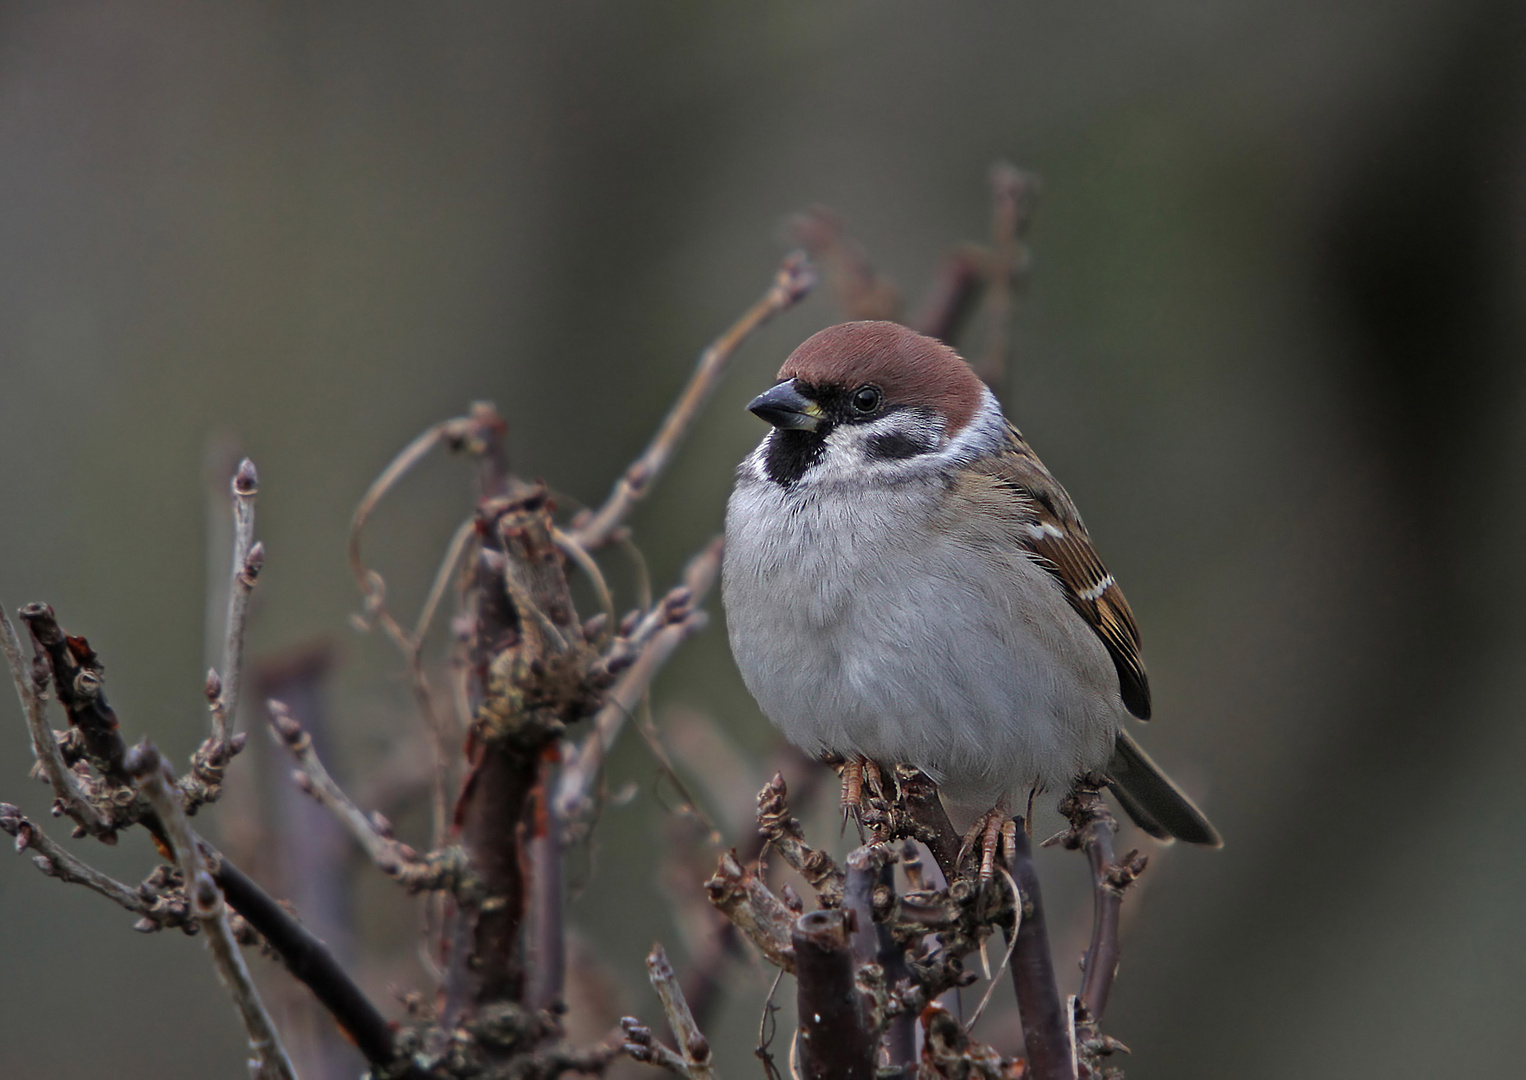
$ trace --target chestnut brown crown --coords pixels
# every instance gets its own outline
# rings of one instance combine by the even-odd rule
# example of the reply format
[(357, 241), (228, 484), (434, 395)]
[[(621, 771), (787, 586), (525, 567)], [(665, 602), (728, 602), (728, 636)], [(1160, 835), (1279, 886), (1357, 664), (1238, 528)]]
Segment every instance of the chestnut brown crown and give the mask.
[(807, 388), (835, 387), (849, 390), (867, 384), (878, 388), (887, 404), (931, 409), (945, 417), (945, 434), (951, 436), (967, 425), (979, 409), (983, 395), (983, 384), (968, 363), (946, 344), (891, 321), (859, 321), (839, 324), (817, 332), (795, 349), (778, 372), (778, 380), (796, 379)]

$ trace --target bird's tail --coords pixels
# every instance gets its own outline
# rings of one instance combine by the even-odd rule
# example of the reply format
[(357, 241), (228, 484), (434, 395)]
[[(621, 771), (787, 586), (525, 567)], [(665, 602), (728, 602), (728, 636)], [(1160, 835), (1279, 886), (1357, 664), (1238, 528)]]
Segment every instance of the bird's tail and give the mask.
[(1222, 839), (1214, 827), (1193, 803), (1159, 768), (1127, 733), (1119, 732), (1107, 771), (1109, 788), (1134, 822), (1153, 837), (1163, 840), (1180, 839), (1186, 842), (1214, 847), (1222, 847)]

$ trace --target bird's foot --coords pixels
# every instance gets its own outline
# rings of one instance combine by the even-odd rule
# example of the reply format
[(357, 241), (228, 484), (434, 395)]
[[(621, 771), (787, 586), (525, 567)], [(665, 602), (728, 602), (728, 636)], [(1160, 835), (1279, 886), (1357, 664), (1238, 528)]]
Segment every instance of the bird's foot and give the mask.
[(840, 769), (841, 792), (840, 801), (844, 830), (850, 821), (855, 825), (861, 842), (867, 842), (866, 831), (869, 819), (877, 817), (871, 811), (871, 799), (884, 801), (885, 797), (884, 779), (881, 770), (874, 762), (862, 757), (855, 756), (843, 760)]
[(1007, 862), (1016, 854), (1016, 823), (1011, 817), (1007, 799), (1003, 797), (991, 810), (980, 816), (965, 835), (961, 847), (958, 861), (962, 864), (965, 858), (978, 849), (979, 855), (978, 883), (982, 888), (993, 879), (998, 857)]

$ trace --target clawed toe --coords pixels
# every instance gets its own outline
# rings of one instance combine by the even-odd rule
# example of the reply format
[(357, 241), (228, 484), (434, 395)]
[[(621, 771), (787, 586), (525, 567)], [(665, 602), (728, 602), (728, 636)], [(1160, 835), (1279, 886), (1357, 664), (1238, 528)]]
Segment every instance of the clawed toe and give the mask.
[(997, 860), (1010, 861), (1016, 851), (1016, 823), (1011, 817), (1005, 798), (994, 807), (978, 818), (964, 837), (959, 854), (959, 863), (978, 849), (979, 853), (978, 883), (983, 887), (994, 877)]

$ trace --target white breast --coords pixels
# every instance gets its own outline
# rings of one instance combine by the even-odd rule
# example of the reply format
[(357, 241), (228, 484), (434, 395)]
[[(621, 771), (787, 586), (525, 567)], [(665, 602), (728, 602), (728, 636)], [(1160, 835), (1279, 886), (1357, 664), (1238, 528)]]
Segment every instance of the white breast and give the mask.
[(731, 645), (746, 684), (770, 719), (792, 741), (810, 753), (858, 754), (882, 763), (912, 763), (932, 775), (954, 802), (991, 805), (999, 795), (1026, 796), (1029, 787), (1064, 788), (1080, 772), (1105, 766), (1123, 715), (1115, 670), (1100, 640), (1069, 607), (1054, 580), (1016, 548), (994, 544), (951, 521), (944, 505), (944, 485), (933, 478), (878, 488), (774, 484), (744, 467), (728, 506), (723, 591)]

